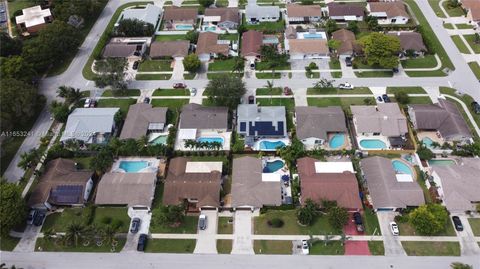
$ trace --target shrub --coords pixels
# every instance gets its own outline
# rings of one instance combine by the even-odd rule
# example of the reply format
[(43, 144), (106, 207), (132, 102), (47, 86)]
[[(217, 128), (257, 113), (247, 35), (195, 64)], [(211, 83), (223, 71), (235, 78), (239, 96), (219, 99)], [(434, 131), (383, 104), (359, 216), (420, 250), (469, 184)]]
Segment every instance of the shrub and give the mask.
[(279, 228), (283, 227), (284, 223), (284, 221), (282, 219), (278, 218), (274, 218), (272, 219), (267, 222), (269, 226), (275, 228)]
[(118, 219), (114, 219), (116, 220), (113, 220), (111, 224), (113, 228), (119, 229), (123, 224), (123, 221)]
[(346, 225), (348, 221), (348, 213), (346, 209), (339, 207), (332, 207), (327, 214), (329, 222), (334, 228), (338, 229), (342, 229), (344, 225)]
[(89, 205), (82, 211), (81, 216), (81, 220), (82, 224), (86, 226), (90, 224), (92, 222), (95, 211), (95, 206), (91, 205)]
[(101, 218), (101, 223), (106, 224), (111, 224), (112, 220), (112, 218), (108, 216), (105, 216)]
[(408, 104), (410, 102), (410, 98), (406, 92), (402, 91), (397, 91), (399, 92), (395, 92), (394, 96), (398, 103), (403, 104)]

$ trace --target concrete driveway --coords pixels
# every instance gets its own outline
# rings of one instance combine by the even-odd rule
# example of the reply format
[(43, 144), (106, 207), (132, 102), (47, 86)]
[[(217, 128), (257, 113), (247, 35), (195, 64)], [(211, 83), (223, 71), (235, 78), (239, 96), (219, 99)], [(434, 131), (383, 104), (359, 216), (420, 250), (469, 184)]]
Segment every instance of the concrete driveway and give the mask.
[[(148, 234), (149, 232), (149, 228), (152, 214), (146, 210), (135, 210), (129, 207), (128, 214), (132, 221), (135, 218), (140, 218), (141, 222), (140, 224), (139, 231), (138, 232), (134, 234), (129, 231), (127, 235), (127, 237), (125, 245), (123, 249), (122, 248), (122, 252), (125, 252), (136, 251), (138, 240), (140, 234)], [(131, 221), (130, 223), (129, 230), (131, 226)]]
[(17, 245), (14, 250), (16, 252), (31, 252), (35, 251), (35, 246), (36, 240), (40, 232), (41, 228), (41, 225), (40, 227), (32, 225), (27, 225), (21, 239)]
[(232, 250), (231, 254), (254, 254), (253, 246), (252, 231), (252, 217), (253, 215), (251, 211), (247, 210), (236, 210), (234, 217), (234, 237)]
[[(461, 255), (464, 256), (471, 256), (476, 255), (480, 257), (480, 248), (476, 241), (472, 230), (468, 220), (467, 216), (463, 214), (459, 214), (461, 215), (458, 215), (461, 221), (464, 228), (464, 230), (462, 231), (456, 231), (457, 235), (458, 236), (460, 240), (459, 241), (461, 248)], [(453, 226), (453, 222), (451, 218), (450, 217), (450, 221), (452, 221)]]
[(386, 211), (378, 211), (377, 215), (381, 230), (384, 240), (385, 256), (406, 256), (405, 252), (398, 237), (392, 235), (389, 225), (390, 222), (394, 221), (394, 217), (398, 214), (396, 212)]
[(198, 229), (198, 237), (195, 248), (194, 253), (205, 254), (217, 254), (216, 243), (216, 238), (215, 236), (217, 232), (217, 228), (218, 212), (215, 210), (204, 210), (200, 213), (206, 215), (207, 219), (207, 226), (205, 230)]
[[(325, 69), (329, 69), (329, 60), (327, 59), (305, 59), (303, 60), (290, 60), (291, 68), (293, 70), (305, 70), (305, 67), (309, 65), (312, 62), (316, 63), (316, 64), (320, 70)], [(292, 78), (306, 78), (305, 73), (303, 72), (292, 72)], [(323, 73), (323, 77), (325, 74), (327, 73)]]

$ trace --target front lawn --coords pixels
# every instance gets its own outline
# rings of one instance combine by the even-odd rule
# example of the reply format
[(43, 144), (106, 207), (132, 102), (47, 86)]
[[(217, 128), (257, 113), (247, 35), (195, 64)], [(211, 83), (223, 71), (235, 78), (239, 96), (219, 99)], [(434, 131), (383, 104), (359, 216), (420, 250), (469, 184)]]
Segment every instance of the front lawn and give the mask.
[[(265, 61), (257, 62), (256, 65), (256, 69), (260, 71), (269, 70), (271, 71), (272, 70), (269, 66), (269, 65), (268, 61), (264, 60)], [(291, 66), (290, 63), (285, 64), (287, 65), (278, 66), (274, 69), (277, 70), (291, 70)]]
[(189, 90), (187, 89), (164, 89), (158, 88), (153, 92), (152, 96), (189, 96), (190, 94)]
[(368, 243), (369, 249), (372, 255), (379, 255), (383, 256), (385, 253), (385, 251), (383, 241), (368, 241)]
[[(415, 235), (420, 236), (420, 234), (417, 234), (414, 227), (407, 222), (408, 223), (398, 223), (399, 228), (401, 237), (402, 236), (411, 236)], [(433, 236), (456, 236), (456, 233), (452, 224), (450, 220), (448, 220), (444, 229), (444, 230)]]
[(255, 240), (254, 243), (254, 248), (255, 254), (292, 254), (292, 247), (293, 249), (292, 241), (276, 240)]
[(350, 106), (353, 105), (365, 105), (365, 101), (366, 99), (370, 100), (371, 104), (375, 104), (375, 99), (372, 97), (364, 98), (366, 97), (337, 97), (325, 98), (321, 98), (309, 97), (311, 98), (307, 98), (308, 105), (311, 106), (325, 107), (330, 106), (342, 106), (343, 109), (349, 110)]
[(189, 99), (153, 99), (152, 98), (151, 103), (154, 107), (167, 107), (173, 110), (177, 109), (181, 109), (184, 105), (189, 103)]
[(433, 55), (428, 54), (423, 57), (411, 58), (404, 60), (400, 61), (403, 68), (409, 69), (418, 68), (432, 68), (437, 66), (437, 61), (435, 56)]
[(173, 69), (171, 66), (172, 62), (168, 60), (146, 60), (142, 62), (141, 62), (138, 68), (139, 73), (140, 72), (145, 72), (164, 71), (172, 71)]
[(232, 71), (234, 67), (235, 63), (235, 59), (231, 58), (229, 59), (222, 60), (216, 59), (213, 63), (209, 63), (208, 66), (208, 71)]
[(281, 77), (281, 73), (275, 72), (276, 73), (268, 72), (256, 72), (255, 74), (257, 79), (280, 79)]
[(469, 218), (468, 220), (474, 235), (476, 236), (480, 236), (480, 218)]
[(195, 234), (197, 231), (198, 216), (185, 216), (185, 219), (183, 223), (177, 227), (172, 227), (165, 225), (161, 225), (157, 224), (154, 220), (155, 216), (155, 211), (153, 211), (154, 213), (152, 216), (152, 221), (150, 225), (150, 232), (153, 233), (172, 233), (191, 234)]
[(16, 238), (8, 236), (2, 236), (0, 239), (0, 250), (3, 251), (12, 251), (16, 246), (20, 240), (20, 238)]
[(267, 88), (257, 88), (256, 91), (256, 95), (267, 95), (265, 96), (272, 95), (282, 95), (283, 92), (281, 87), (276, 87), (271, 90), (273, 91), (271, 91)]
[(454, 8), (451, 8), (448, 4), (449, 1), (444, 1), (442, 4), (442, 5), (447, 13), (450, 17), (460, 17), (465, 15), (465, 13), (463, 9), (460, 5)]
[(294, 114), (295, 101), (294, 101), (293, 97), (291, 98), (257, 98), (256, 101), (260, 106), (285, 106), (286, 111), (287, 129), (289, 130), (294, 127), (292, 118)]
[(362, 78), (381, 77), (393, 77), (393, 72), (391, 71), (364, 71), (360, 72), (354, 72), (357, 77)]
[(417, 241), (403, 241), (402, 245), (408, 256), (460, 256), (460, 244), (457, 242), (439, 242)]
[(365, 208), (363, 216), (364, 223), (365, 229), (365, 233), (369, 235), (381, 235), (381, 232), (379, 224), (377, 215), (376, 214), (373, 210), (369, 208)]
[(73, 246), (69, 246), (62, 244), (55, 244), (54, 239), (48, 240), (44, 238), (37, 238), (35, 245), (35, 251), (56, 252), (120, 252), (123, 248), (126, 242), (126, 239), (116, 239), (117, 244), (114, 248), (111, 244), (102, 244), (101, 246), (97, 246), (94, 242), (90, 242), (89, 246), (85, 246), (80, 242), (77, 247)]
[(217, 240), (216, 245), (218, 254), (230, 254), (232, 250), (233, 240), (219, 239), (221, 240)]
[(186, 35), (159, 35), (155, 36), (155, 41), (170, 41), (183, 40), (187, 40), (186, 37)]
[(308, 88), (307, 91), (307, 95), (320, 95), (341, 94), (372, 94), (372, 93), (368, 87), (356, 87), (352, 90), (341, 90), (337, 88)]
[(441, 70), (436, 70), (432, 71), (405, 71), (406, 75), (410, 77), (443, 77), (447, 76), (447, 74)]
[(473, 26), (470, 24), (462, 23), (464, 24), (455, 24), (455, 26), (459, 29), (473, 29)]
[(470, 54), (470, 52), (469, 50), (465, 44), (462, 40), (459, 35), (453, 35), (451, 37), (453, 41), (461, 53), (466, 54)]
[[(409, 97), (410, 101), (409, 100), (409, 104), (434, 104), (429, 96), (425, 96), (423, 97)], [(396, 98), (391, 98), (392, 100)]]
[(470, 34), (472, 35), (464, 35), (464, 37), (474, 52), (476, 54), (480, 54), (480, 43), (475, 43), (475, 39), (476, 39), (474, 34)]
[(135, 78), (137, 80), (169, 80), (172, 76), (172, 74), (137, 74)]
[(130, 104), (131, 105), (136, 103), (136, 100), (134, 99), (100, 99), (98, 102), (98, 107), (118, 107), (122, 111), (123, 115), (127, 115)]
[(141, 91), (138, 89), (127, 89), (129, 90), (121, 91), (115, 91), (115, 95), (114, 92), (111, 90), (105, 90), (102, 95), (102, 97), (127, 97), (131, 96), (133, 97), (137, 97), (141, 95)]
[(429, 3), (431, 7), (437, 16), (438, 17), (442, 18), (446, 18), (445, 14), (444, 13), (441, 9), (439, 3), (440, 5), (440, 1), (438, 0), (428, 0)]
[(196, 239), (148, 239), (145, 248), (145, 252), (150, 253), (193, 253), (196, 243)]
[(233, 222), (233, 218), (229, 217), (219, 217), (218, 220), (218, 234), (233, 234), (233, 228), (234, 224)]
[(342, 245), (341, 241), (328, 241), (326, 245), (324, 241), (318, 241), (314, 243), (313, 243), (311, 247), (310, 246), (309, 254), (312, 255), (344, 255), (345, 250), (343, 245)]
[(426, 94), (425, 90), (421, 87), (387, 87), (387, 94), (393, 94), (396, 92), (400, 91), (404, 92), (408, 94)]
[(469, 62), (468, 64), (474, 74), (475, 74), (476, 78), (480, 80), (480, 65), (476, 62)]

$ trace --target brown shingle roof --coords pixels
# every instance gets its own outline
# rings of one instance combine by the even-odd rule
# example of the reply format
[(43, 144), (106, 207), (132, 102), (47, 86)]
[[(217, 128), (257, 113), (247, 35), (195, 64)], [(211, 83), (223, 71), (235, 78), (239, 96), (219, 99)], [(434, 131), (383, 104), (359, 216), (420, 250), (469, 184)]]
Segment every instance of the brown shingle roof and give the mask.
[(476, 0), (462, 0), (461, 3), (462, 3), (462, 7), (467, 10), (471, 14), (472, 20), (476, 21), (480, 21), (480, 1)]
[(333, 2), (334, 3), (330, 3), (327, 5), (328, 9), (328, 13), (330, 17), (335, 16), (355, 16), (360, 17), (364, 15), (365, 10), (363, 6), (356, 4), (349, 4), (343, 3), (341, 4)]
[(215, 33), (209, 32), (203, 32), (199, 34), (199, 35), (197, 43), (196, 54), (207, 54), (211, 53), (222, 54), (226, 56), (228, 56), (229, 52), (229, 45), (227, 44), (217, 44), (219, 35)]
[(308, 54), (313, 53), (324, 54), (328, 54), (329, 50), (327, 44), (327, 40), (321, 39), (290, 39), (289, 42), (290, 54), (295, 53)]
[(191, 20), (195, 22), (197, 18), (198, 10), (197, 8), (182, 8), (171, 6), (173, 7), (166, 7), (165, 6), (163, 19), (166, 21), (187, 21)]
[(225, 107), (205, 107), (194, 103), (190, 103), (182, 107), (180, 118), (179, 128), (184, 129), (228, 129), (228, 109)]
[(318, 5), (304, 5), (292, 4), (288, 4), (287, 7), (287, 11), (288, 17), (321, 17), (322, 15), (321, 7)]
[(157, 107), (153, 108), (151, 104), (139, 103), (129, 107), (129, 110), (119, 139), (130, 139), (128, 138), (138, 139), (147, 134), (147, 131), (150, 123), (161, 123), (166, 124), (166, 118), (167, 108), (161, 107)]
[(184, 57), (188, 55), (189, 48), (190, 42), (186, 40), (178, 40), (174, 41), (156, 41), (151, 44), (150, 51), (150, 58), (167, 57)]
[(347, 132), (345, 117), (344, 113), (341, 107), (337, 106), (325, 107), (322, 108), (318, 107), (308, 107), (306, 106), (302, 107), (295, 107), (296, 121), (297, 121), (296, 130), (297, 137), (300, 139), (304, 139), (312, 137), (318, 138), (327, 139), (327, 133), (338, 132)]
[(260, 55), (260, 49), (263, 43), (263, 34), (260, 32), (252, 30), (243, 33), (242, 38), (242, 45), (241, 52), (242, 56), (256, 56)]
[(228, 8), (207, 8), (205, 11), (204, 15), (207, 16), (220, 16), (221, 18), (221, 22), (229, 21), (233, 22), (238, 23), (240, 22), (239, 9), (237, 8), (229, 7), (231, 8), (226, 7)]
[(350, 107), (352, 112), (357, 132), (362, 133), (380, 133), (385, 136), (399, 136), (404, 135), (408, 132), (407, 121), (405, 115), (403, 115), (397, 103), (380, 103), (375, 106), (371, 106), (355, 105)]
[(402, 16), (407, 18), (411, 18), (410, 17), (407, 11), (403, 2), (404, 1), (395, 1), (391, 2), (369, 2), (368, 4), (370, 7), (370, 11), (373, 12), (385, 12), (389, 18), (393, 17)]
[(414, 32), (398, 32), (396, 33), (388, 33), (388, 35), (398, 37), (400, 41), (401, 49), (405, 51), (407, 50), (422, 51), (426, 51), (427, 49), (423, 41), (422, 35), (420, 33)]
[(346, 54), (361, 53), (362, 50), (360, 45), (356, 43), (355, 33), (345, 29), (341, 29), (332, 33), (332, 39), (338, 40), (341, 41), (341, 44), (337, 51), (338, 54)]
[(119, 58), (123, 58), (133, 56), (135, 52), (137, 49), (137, 45), (135, 44), (130, 44), (123, 42), (109, 42), (105, 47), (103, 53), (103, 57), (108, 58), (108, 57)]

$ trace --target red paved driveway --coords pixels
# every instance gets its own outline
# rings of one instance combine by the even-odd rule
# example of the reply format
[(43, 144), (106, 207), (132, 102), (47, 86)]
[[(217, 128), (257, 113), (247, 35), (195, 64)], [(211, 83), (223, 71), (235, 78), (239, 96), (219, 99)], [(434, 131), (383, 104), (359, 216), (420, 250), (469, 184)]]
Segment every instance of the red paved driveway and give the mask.
[(371, 255), (368, 245), (368, 241), (346, 241), (345, 244), (345, 255)]
[(355, 223), (354, 222), (353, 217), (353, 213), (349, 212), (349, 218), (347, 223), (348, 224), (344, 226), (344, 233), (347, 235), (364, 235), (364, 233), (361, 233), (357, 232)]

